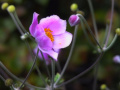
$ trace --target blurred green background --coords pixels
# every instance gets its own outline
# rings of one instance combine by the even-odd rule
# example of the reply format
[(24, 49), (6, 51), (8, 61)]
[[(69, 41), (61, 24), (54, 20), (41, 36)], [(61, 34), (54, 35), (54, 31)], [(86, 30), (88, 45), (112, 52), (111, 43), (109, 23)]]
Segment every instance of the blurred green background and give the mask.
[[(17, 29), (14, 23), (10, 17), (7, 11), (4, 11), (0, 9), (0, 60), (12, 73), (21, 78), (25, 78), (32, 64), (32, 61), (30, 53), (26, 45), (25, 46), (25, 42), (20, 39), (20, 34)], [(0, 6), (3, 2), (7, 2), (11, 5), (12, 4), (16, 6), (16, 11), (18, 15), (18, 16), (25, 28), (29, 31), (29, 27), (32, 21), (32, 16), (34, 11), (40, 14), (39, 19), (48, 16), (55, 14), (68, 21), (69, 16), (75, 12), (70, 11), (70, 5), (73, 3), (77, 3), (80, 11), (81, 9), (85, 14), (84, 16), (92, 29), (93, 31), (93, 26), (90, 12), (87, 1), (85, 0), (0, 0)], [(80, 24), (77, 36), (76, 44), (74, 50), (70, 63), (64, 75), (65, 80), (68, 80), (83, 71), (91, 65), (96, 59), (98, 55), (94, 53), (95, 50), (91, 48), (86, 38), (85, 37)], [(100, 62), (99, 66), (97, 86), (97, 90), (99, 90), (101, 84), (106, 84), (110, 90), (120, 90), (120, 63), (118, 64), (114, 63), (112, 58), (116, 55), (120, 55), (120, 37), (118, 37), (118, 38), (113, 46), (110, 50), (106, 52)], [(106, 24), (107, 21), (108, 23), (110, 18), (111, 0), (90, 0), (92, 1), (95, 12), (95, 16), (97, 24), (99, 31), (100, 43), (103, 41), (105, 32)], [(92, 70), (86, 74), (75, 81), (67, 85), (66, 84), (66, 89), (69, 90), (92, 90), (93, 79), (94, 77), (93, 76), (94, 70)], [(120, 0), (115, 0), (115, 8), (113, 20), (113, 25), (111, 33), (109, 40), (109, 44), (110, 43), (114, 36), (116, 28), (120, 27)], [(28, 82), (34, 85), (39, 86), (43, 86), (41, 79), (38, 75), (36, 71), (37, 70), (33, 70), (28, 80)], [(61, 50), (60, 54), (59, 55), (59, 60), (61, 67), (63, 67), (69, 53), (70, 47)], [(38, 59), (37, 63), (45, 78), (47, 76), (43, 61), (39, 60)], [(3, 81), (0, 78), (0, 90), (9, 90), (9, 87), (6, 87)], [(72, 34), (74, 31), (74, 27), (70, 27), (69, 23), (67, 26), (67, 31), (71, 32)], [(29, 42), (32, 49), (36, 48), (35, 47), (35, 43), (29, 39)], [(48, 64), (49, 69), (52, 68)], [(25, 87), (24, 90), (28, 90)], [(10, 77), (9, 74), (8, 77)]]

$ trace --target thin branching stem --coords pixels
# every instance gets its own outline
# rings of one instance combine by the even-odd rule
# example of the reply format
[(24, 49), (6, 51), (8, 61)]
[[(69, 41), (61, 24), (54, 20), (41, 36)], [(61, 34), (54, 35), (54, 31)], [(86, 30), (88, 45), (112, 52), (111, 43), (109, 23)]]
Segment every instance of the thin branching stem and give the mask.
[(92, 31), (84, 17), (80, 14), (77, 15), (82, 19), (80, 20), (84, 20), (83, 21), (86, 25), (88, 29), (88, 30), (95, 41), (96, 43), (99, 47), (102, 52), (102, 48), (98, 41), (96, 39)]
[(5, 80), (0, 74), (0, 78), (5, 82)]
[(95, 35), (98, 42), (99, 42), (98, 31), (95, 18), (94, 13), (93, 7), (91, 1), (92, 0), (87, 0), (89, 5), (92, 17), (94, 29), (95, 31)]
[(51, 58), (52, 63), (51, 66), (52, 72), (51, 85), (51, 90), (54, 90), (54, 83), (55, 71), (55, 61)]
[(93, 90), (96, 90), (97, 84), (97, 78), (99, 65), (99, 61), (95, 66), (94, 71), (95, 69), (94, 73), (94, 77), (93, 86)]
[(33, 69), (35, 65), (37, 58), (39, 50), (38, 48), (37, 53), (37, 55), (36, 55), (32, 66), (27, 75), (25, 79), (19, 88), (20, 90), (22, 88), (24, 84), (27, 80)]
[(89, 71), (99, 62), (103, 55), (103, 52), (101, 52), (99, 56), (95, 62), (88, 68), (76, 76), (65, 82), (61, 84), (56, 86), (56, 88), (58, 88), (71, 82), (77, 79), (85, 74)]
[(112, 27), (113, 18), (114, 8), (114, 0), (110, 0), (112, 1), (111, 12), (111, 16), (109, 28), (108, 33), (104, 47), (105, 49), (107, 47), (108, 41)]
[(45, 67), (47, 71), (49, 78), (51, 77), (48, 67), (48, 64), (47, 66), (46, 61), (42, 52), (41, 50), (40, 52), (42, 56), (43, 62), (44, 60)]
[(84, 33), (90, 45), (95, 49), (96, 49), (96, 47), (91, 41), (88, 35), (86, 29), (85, 31), (85, 27), (82, 20), (81, 21), (81, 26)]
[(59, 78), (57, 80), (54, 85), (54, 86), (59, 82), (63, 75), (66, 70), (67, 67), (69, 63), (70, 59), (71, 58), (74, 47), (76, 39), (78, 27), (78, 25), (76, 25), (75, 28), (73, 37), (73, 41), (71, 47), (69, 55), (65, 64)]
[[(5, 67), (1, 61), (0, 60), (0, 65), (10, 76), (16, 80), (21, 81), (19, 82), (23, 83), (23, 80), (20, 79), (13, 74)], [(26, 85), (30, 88), (34, 88), (42, 90), (46, 90), (46, 88), (42, 88), (40, 87), (34, 86), (26, 82), (25, 81), (25, 85)]]

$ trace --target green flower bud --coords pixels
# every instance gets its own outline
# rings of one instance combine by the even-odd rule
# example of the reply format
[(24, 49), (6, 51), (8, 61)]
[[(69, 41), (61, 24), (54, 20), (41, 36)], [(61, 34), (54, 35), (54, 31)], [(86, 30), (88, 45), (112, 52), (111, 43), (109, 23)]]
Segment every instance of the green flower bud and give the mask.
[(119, 35), (120, 35), (120, 28), (117, 28), (116, 30), (116, 34)]
[(7, 9), (9, 13), (10, 11), (11, 13), (15, 11), (15, 6), (14, 5), (10, 5), (10, 7), (9, 5)]
[(8, 3), (4, 3), (1, 5), (1, 9), (4, 10), (8, 7)]
[(77, 11), (78, 7), (79, 6), (75, 3), (73, 3), (70, 7), (71, 11)]
[(107, 86), (104, 84), (103, 83), (100, 87), (101, 90), (106, 90)]
[(13, 84), (13, 80), (9, 78), (6, 80), (5, 81), (5, 85), (7, 86), (11, 86)]

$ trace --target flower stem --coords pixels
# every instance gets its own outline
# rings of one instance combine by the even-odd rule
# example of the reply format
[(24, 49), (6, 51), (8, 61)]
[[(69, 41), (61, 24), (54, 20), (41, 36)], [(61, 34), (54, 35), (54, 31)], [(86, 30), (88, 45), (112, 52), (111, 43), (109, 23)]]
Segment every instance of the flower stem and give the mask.
[(87, 31), (86, 33), (85, 27), (82, 20), (81, 21), (81, 26), (86, 37), (90, 45), (95, 49), (96, 49), (96, 46), (93, 44), (88, 36)]
[(0, 78), (5, 82), (5, 80), (0, 74)]
[(16, 20), (21, 28), (24, 32), (25, 34), (27, 31), (22, 24), (17, 15), (16, 11), (14, 12), (13, 13), (13, 14)]
[(50, 58), (52, 62), (51, 67), (52, 71), (52, 75), (51, 84), (51, 90), (54, 90), (54, 83), (55, 71), (55, 60), (54, 60), (51, 58)]
[(78, 27), (78, 25), (76, 25), (75, 28), (73, 37), (73, 41), (71, 47), (69, 55), (63, 69), (60, 75), (60, 76), (55, 83), (54, 86), (59, 82), (63, 75), (66, 70), (67, 67), (69, 63), (70, 59), (71, 58), (74, 47), (76, 39)]
[(60, 87), (69, 83), (77, 79), (85, 74), (89, 71), (99, 62), (103, 55), (103, 52), (101, 52), (99, 56), (95, 62), (88, 68), (84, 71), (71, 79), (61, 84), (56, 86), (56, 88)]
[[(99, 47), (102, 52), (102, 48), (98, 41), (96, 39), (94, 35), (87, 22), (84, 17), (80, 14), (78, 14), (81, 19), (82, 20), (83, 20), (87, 27), (91, 35)], [(98, 49), (98, 51), (99, 51), (99, 50)]]
[(107, 36), (108, 32), (109, 26), (110, 25), (106, 24), (105, 34), (102, 45), (104, 46), (104, 44), (106, 41)]
[(89, 5), (92, 17), (93, 23), (94, 28), (97, 41), (99, 42), (98, 31), (95, 18), (94, 13), (93, 7), (91, 1), (92, 0), (87, 0)]
[(39, 50), (38, 48), (37, 52), (37, 55), (36, 55), (32, 66), (30, 70), (29, 71), (29, 72), (26, 77), (25, 79), (19, 88), (20, 90), (28, 78), (32, 71), (36, 62)]
[(24, 33), (20, 27), (18, 23), (13, 14), (14, 13), (10, 13), (9, 11), (9, 13), (15, 24), (22, 36)]
[(41, 54), (45, 65), (45, 67), (47, 71), (49, 77), (51, 77), (49, 70), (44, 57), (42, 52), (40, 51)]
[(112, 41), (108, 47), (102, 49), (105, 51), (106, 51), (112, 47), (116, 40), (118, 36), (116, 33)]
[(112, 1), (111, 12), (111, 16), (109, 28), (108, 33), (104, 47), (105, 49), (107, 47), (108, 41), (110, 34), (112, 26), (113, 19), (114, 7), (114, 0), (110, 0)]
[(96, 64), (94, 70), (95, 68), (94, 75), (94, 79), (93, 86), (93, 90), (96, 90), (97, 84), (97, 77), (99, 65), (99, 62)]
[(57, 61), (56, 64), (59, 74), (61, 71), (61, 67), (59, 61)]
[[(13, 78), (23, 83), (23, 80), (20, 79), (13, 74), (3, 65), (1, 61), (0, 62), (0, 66)], [(29, 88), (32, 87), (30, 88), (34, 88), (42, 90), (46, 90), (46, 88), (43, 88), (31, 85), (29, 83), (25, 82), (25, 85), (29, 86)]]

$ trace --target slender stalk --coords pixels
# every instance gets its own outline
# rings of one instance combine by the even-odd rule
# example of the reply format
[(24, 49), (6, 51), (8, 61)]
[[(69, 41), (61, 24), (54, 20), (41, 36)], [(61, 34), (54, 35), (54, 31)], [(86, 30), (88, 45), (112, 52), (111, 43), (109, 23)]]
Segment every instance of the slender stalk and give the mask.
[(60, 75), (60, 76), (55, 83), (54, 86), (59, 82), (63, 75), (66, 70), (67, 67), (69, 63), (70, 59), (71, 58), (74, 47), (76, 39), (78, 26), (77, 24), (75, 27), (73, 38), (73, 41), (71, 47), (69, 55), (63, 69)]
[(103, 55), (103, 52), (101, 52), (101, 53), (95, 62), (88, 68), (76, 76), (69, 80), (61, 84), (56, 86), (55, 88), (57, 88), (67, 84), (77, 79), (85, 74), (89, 71), (99, 62)]
[(55, 61), (52, 59), (51, 58), (52, 64), (51, 65), (52, 73), (51, 86), (51, 90), (54, 90), (54, 83), (55, 71)]
[[(21, 82), (22, 84), (23, 82), (24, 81), (20, 79), (13, 74), (3, 65), (1, 61), (0, 62), (0, 66), (13, 78)], [(26, 82), (25, 81), (25, 85), (29, 86), (29, 88), (32, 87), (30, 88), (34, 88), (42, 90), (46, 90), (46, 88), (42, 88), (40, 87), (34, 86)]]
[(0, 74), (0, 78), (5, 82), (5, 80)]
[(16, 20), (21, 28), (24, 32), (25, 34), (27, 31), (22, 24), (17, 15), (16, 11), (14, 12), (13, 13), (13, 14)]
[(97, 77), (99, 65), (99, 62), (96, 64), (94, 70), (95, 68), (94, 75), (94, 79), (93, 86), (93, 90), (96, 90), (97, 84)]
[[(44, 84), (45, 82), (45, 81), (43, 77), (41, 72), (38, 67), (36, 63), (35, 66), (35, 67), (38, 73), (38, 74), (41, 78), (43, 82)], [(25, 40), (26, 45), (28, 49), (31, 54), (32, 58), (33, 61), (34, 58), (33, 53), (30, 47), (30, 45), (29, 45), (27, 40)]]
[(104, 45), (105, 42), (107, 37), (109, 26), (110, 25), (106, 24), (105, 34), (102, 45)]
[(89, 5), (92, 17), (93, 23), (94, 28), (97, 41), (99, 42), (98, 31), (95, 18), (94, 13), (93, 7), (91, 1), (92, 0), (87, 0)]
[(107, 47), (108, 41), (110, 34), (112, 26), (113, 19), (114, 7), (114, 0), (110, 0), (112, 1), (111, 12), (111, 16), (109, 28), (108, 33), (104, 47), (105, 49)]
[(105, 51), (106, 51), (112, 47), (116, 40), (118, 36), (116, 33), (112, 41), (108, 47), (102, 49)]
[(102, 52), (102, 48), (98, 41), (96, 39), (94, 35), (87, 22), (84, 17), (80, 14), (77, 15), (82, 19), (80, 20), (83, 20), (87, 27), (91, 35), (95, 41), (96, 43), (99, 47)]
[(21, 34), (23, 35), (24, 33), (18, 24), (18, 23), (13, 14), (14, 13), (10, 13), (9, 11), (9, 13), (15, 24)]
[(93, 44), (88, 36), (87, 31), (86, 33), (85, 27), (82, 20), (81, 21), (81, 26), (86, 37), (90, 45), (95, 49), (96, 49), (96, 46)]
[(40, 51), (41, 54), (45, 65), (45, 67), (47, 71), (49, 77), (51, 77), (48, 67), (48, 65), (46, 63), (43, 53)]
[(57, 67), (59, 74), (61, 71), (61, 67), (59, 61), (56, 62), (56, 67)]
[(37, 53), (37, 54), (34, 60), (34, 62), (30, 70), (29, 71), (29, 72), (26, 77), (25, 79), (19, 88), (20, 90), (28, 78), (32, 71), (36, 62), (39, 50), (38, 48)]

